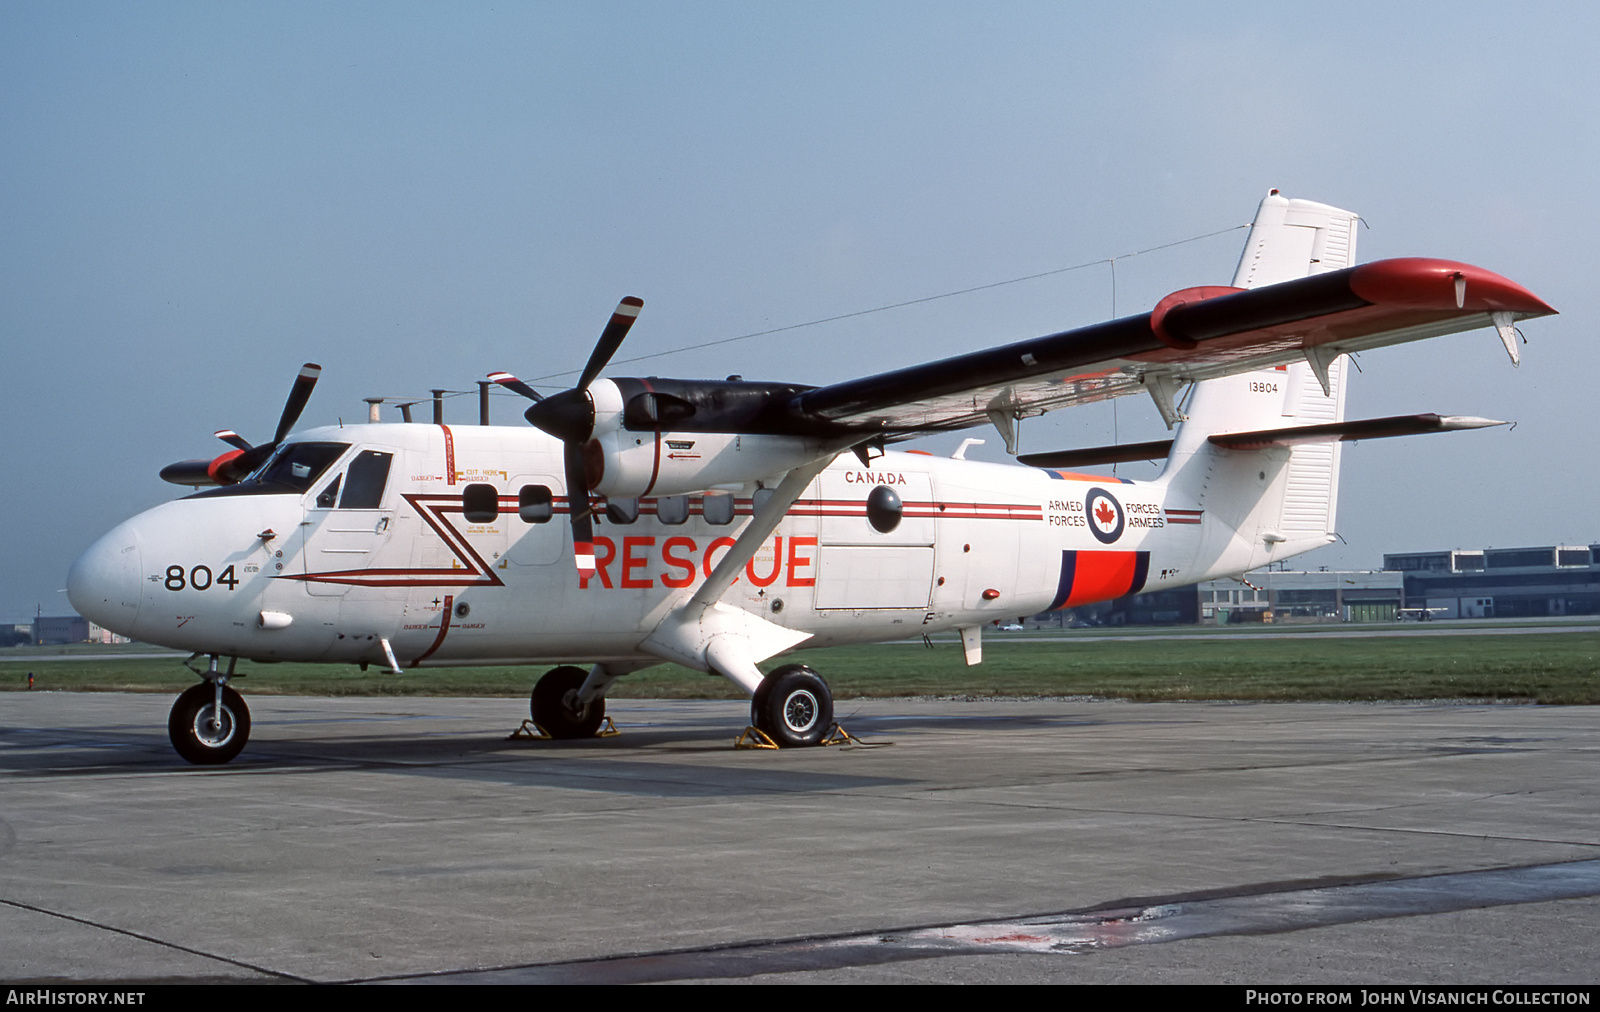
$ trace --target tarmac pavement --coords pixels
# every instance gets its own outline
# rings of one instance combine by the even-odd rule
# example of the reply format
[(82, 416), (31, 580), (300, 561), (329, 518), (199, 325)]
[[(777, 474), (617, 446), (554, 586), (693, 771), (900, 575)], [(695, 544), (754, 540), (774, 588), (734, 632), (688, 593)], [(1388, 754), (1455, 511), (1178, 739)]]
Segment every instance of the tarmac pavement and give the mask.
[(511, 699), (246, 697), (255, 718), (251, 744), (234, 764), (210, 769), (185, 765), (166, 742), (166, 696), (3, 692), (0, 700), (0, 978), (9, 981), (499, 982), (664, 981), (1596, 984), (1600, 963), (1600, 708), (1462, 704), (1143, 704), (1070, 699), (843, 701), (837, 715), (849, 732), (884, 747), (736, 752), (748, 707), (728, 701), (612, 701), (621, 736), (573, 743), (506, 740), (527, 706)]

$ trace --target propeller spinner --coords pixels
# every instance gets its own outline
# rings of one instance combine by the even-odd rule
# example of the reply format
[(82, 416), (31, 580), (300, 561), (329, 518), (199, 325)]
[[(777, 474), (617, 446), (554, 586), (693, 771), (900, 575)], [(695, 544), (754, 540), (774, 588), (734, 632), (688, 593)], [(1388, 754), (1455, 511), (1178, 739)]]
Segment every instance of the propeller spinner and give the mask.
[(272, 441), (254, 447), (231, 429), (218, 430), (214, 435), (236, 448), (210, 460), (186, 460), (169, 465), (161, 470), (160, 477), (171, 483), (188, 486), (226, 485), (237, 483), (265, 462), (298, 421), (320, 376), (321, 366), (313, 363), (306, 363), (302, 367), (291, 388)]
[(512, 374), (501, 372), (490, 374), (489, 379), (536, 401), (524, 414), (531, 424), (562, 441), (565, 477), (568, 496), (576, 567), (584, 577), (592, 575), (595, 569), (591, 512), (588, 502), (589, 485), (584, 464), (583, 447), (593, 434), (595, 411), (589, 388), (618, 350), (643, 306), (642, 299), (630, 296), (621, 300), (602, 333), (574, 388), (543, 398)]

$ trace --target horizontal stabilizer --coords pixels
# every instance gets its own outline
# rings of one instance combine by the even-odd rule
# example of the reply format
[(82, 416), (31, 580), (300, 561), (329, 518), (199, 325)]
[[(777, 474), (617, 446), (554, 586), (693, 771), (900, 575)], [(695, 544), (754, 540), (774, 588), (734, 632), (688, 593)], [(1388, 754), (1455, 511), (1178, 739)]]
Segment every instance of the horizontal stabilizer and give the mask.
[[(1235, 433), (1214, 434), (1208, 437), (1210, 442), (1226, 449), (1247, 450), (1308, 444), (1381, 438), (1480, 428), (1508, 424), (1502, 421), (1470, 416), (1444, 416), (1430, 413)], [(1164, 459), (1169, 453), (1174, 442), (1171, 439), (1019, 455), (1017, 461), (1027, 466), (1051, 468), (1075, 468), (1127, 462)]]
[(1051, 468), (1074, 468), (1128, 462), (1163, 459), (1169, 454), (1173, 441), (1169, 439), (1155, 441), (1018, 455), (1018, 462), (1027, 466)]
[(1480, 428), (1507, 424), (1506, 422), (1470, 416), (1444, 416), (1431, 413), (1339, 422), (1321, 425), (1299, 426), (1245, 432), (1213, 434), (1207, 438), (1211, 443), (1227, 449), (1248, 450), (1306, 444), (1381, 438)]

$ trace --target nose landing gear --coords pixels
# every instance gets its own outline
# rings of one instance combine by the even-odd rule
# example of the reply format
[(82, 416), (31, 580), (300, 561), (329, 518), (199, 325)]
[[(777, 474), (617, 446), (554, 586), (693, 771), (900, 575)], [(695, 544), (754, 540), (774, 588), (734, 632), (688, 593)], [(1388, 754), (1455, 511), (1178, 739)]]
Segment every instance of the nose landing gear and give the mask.
[(179, 696), (170, 712), (168, 725), (169, 737), (177, 753), (187, 761), (199, 765), (218, 765), (227, 763), (237, 756), (248, 741), (250, 729), (250, 713), (241, 696), (226, 684), (236, 660), (230, 662), (228, 674), (218, 672), (217, 656), (212, 654), (204, 683), (193, 686)]

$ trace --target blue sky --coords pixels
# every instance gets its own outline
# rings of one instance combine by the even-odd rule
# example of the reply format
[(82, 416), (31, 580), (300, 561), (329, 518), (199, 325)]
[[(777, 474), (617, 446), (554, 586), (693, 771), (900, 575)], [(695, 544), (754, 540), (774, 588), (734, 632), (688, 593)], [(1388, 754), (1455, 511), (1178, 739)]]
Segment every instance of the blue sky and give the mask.
[[(1526, 284), (1564, 314), (1528, 325), (1524, 367), (1513, 371), (1490, 331), (1365, 355), (1350, 392), (1352, 416), (1436, 410), (1516, 420), (1516, 429), (1360, 444), (1346, 453), (1339, 528), (1347, 543), (1302, 558), (1306, 566), (1377, 567), (1384, 551), (1600, 541), (1588, 384), (1597, 301), (1590, 268), (1597, 211), (1596, 13), (1587, 5), (1409, 4), (764, 4), (317, 4), (9, 3), (0, 6), (0, 312), (8, 364), (0, 621), (65, 611), (64, 572), (85, 545), (122, 518), (176, 494), (155, 475), (166, 462), (219, 452), (218, 427), (266, 439), (301, 361), (326, 367), (304, 424), (363, 417), (362, 397), (467, 388), (494, 368), (532, 377), (580, 367), (617, 298), (636, 293), (647, 303), (621, 359), (1095, 261), (1247, 222), (1268, 187), (1362, 212), (1361, 259), (1423, 254), (1475, 262)], [(828, 382), (1105, 319), (1113, 310), (1105, 266), (639, 364), (637, 372)], [(1229, 281), (1243, 235), (1236, 232), (1117, 262), (1116, 312), (1139, 313), (1176, 288)], [(1024, 450), (1156, 438), (1163, 432), (1152, 406), (1130, 400), (1024, 423)], [(496, 421), (517, 422), (520, 404), (497, 399)]]

